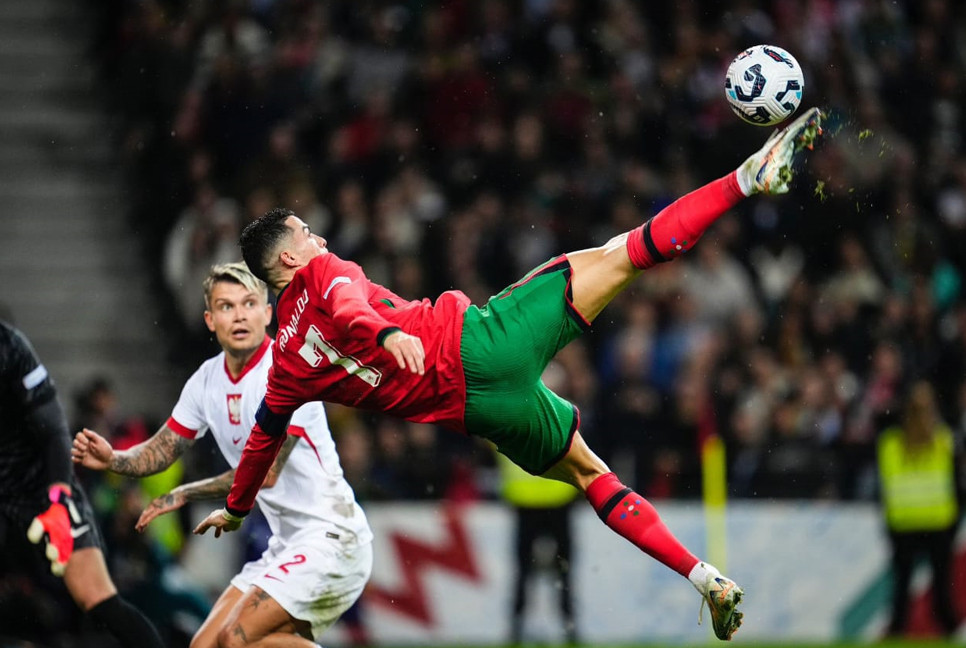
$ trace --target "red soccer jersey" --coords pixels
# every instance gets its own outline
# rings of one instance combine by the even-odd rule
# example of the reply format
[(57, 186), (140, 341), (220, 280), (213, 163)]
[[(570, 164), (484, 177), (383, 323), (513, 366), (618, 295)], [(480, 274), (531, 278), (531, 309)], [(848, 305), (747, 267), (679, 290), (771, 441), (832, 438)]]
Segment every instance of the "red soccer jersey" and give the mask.
[[(292, 412), (305, 402), (319, 400), (384, 412), (419, 423), (435, 423), (464, 432), (465, 382), (460, 357), (460, 343), (463, 315), (471, 300), (458, 290), (444, 293), (435, 301), (406, 301), (387, 289), (368, 280), (359, 266), (329, 253), (317, 257), (297, 273), (278, 299), (277, 314), (279, 325), (274, 363), (270, 373), (265, 402), (272, 411), (283, 414)], [(400, 368), (392, 356), (378, 344), (379, 333), (394, 326), (421, 339), (425, 352), (425, 373), (421, 376)]]

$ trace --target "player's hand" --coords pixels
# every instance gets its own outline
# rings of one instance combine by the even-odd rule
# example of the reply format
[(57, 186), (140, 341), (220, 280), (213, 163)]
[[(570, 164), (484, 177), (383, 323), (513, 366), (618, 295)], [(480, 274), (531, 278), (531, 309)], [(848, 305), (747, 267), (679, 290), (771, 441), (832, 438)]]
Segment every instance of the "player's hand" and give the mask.
[(112, 446), (106, 439), (92, 430), (85, 428), (76, 434), (72, 444), (71, 455), (73, 462), (94, 470), (105, 470), (110, 467), (114, 453)]
[(160, 496), (156, 498), (144, 509), (135, 525), (136, 530), (143, 533), (149, 523), (154, 519), (162, 515), (181, 508), (187, 501), (184, 494), (176, 490)]
[(229, 532), (237, 530), (241, 525), (244, 519), (230, 514), (226, 509), (222, 508), (214, 511), (194, 529), (193, 533), (199, 535), (204, 535), (209, 528), (213, 528), (214, 532), (215, 538), (219, 538), (223, 532)]
[(425, 371), (424, 363), (425, 352), (420, 338), (401, 331), (395, 331), (386, 336), (383, 341), (383, 346), (395, 359), (401, 369), (407, 369), (411, 372), (423, 375)]
[(65, 484), (53, 484), (48, 492), (51, 503), (47, 510), (33, 518), (26, 535), (31, 543), (38, 544), (42, 541), (46, 544), (45, 555), (50, 560), (52, 574), (62, 577), (73, 550), (74, 542), (74, 530), (78, 529), (82, 520), (72, 499), (70, 487)]

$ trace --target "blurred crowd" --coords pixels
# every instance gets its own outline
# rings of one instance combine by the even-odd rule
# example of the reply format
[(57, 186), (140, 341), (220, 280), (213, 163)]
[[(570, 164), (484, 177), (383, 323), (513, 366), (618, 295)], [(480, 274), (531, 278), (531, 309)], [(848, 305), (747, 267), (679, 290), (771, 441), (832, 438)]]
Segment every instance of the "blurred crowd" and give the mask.
[[(210, 264), (238, 259), (238, 232), (249, 220), (278, 205), (292, 209), (341, 256), (359, 262), (371, 278), (412, 299), (458, 287), (479, 303), (554, 254), (599, 244), (641, 223), (682, 194), (729, 172), (760, 146), (770, 131), (743, 123), (730, 110), (722, 92), (725, 68), (742, 47), (773, 42), (793, 53), (805, 71), (804, 103), (827, 111), (826, 137), (798, 170), (788, 196), (749, 199), (720, 221), (688, 256), (650, 270), (602, 314), (590, 333), (564, 350), (549, 368), (555, 385), (581, 408), (583, 433), (626, 482), (652, 498), (700, 495), (699, 445), (714, 434), (727, 444), (731, 493), (737, 497), (863, 499), (875, 497), (875, 441), (916, 378), (933, 384), (945, 419), (962, 439), (966, 428), (966, 166), (964, 82), (966, 78), (966, 7), (953, 0), (745, 0), (653, 2), (626, 0), (330, 0), (108, 0), (90, 4), (98, 25), (92, 48), (113, 122), (112, 135), (127, 172), (131, 224), (139, 233), (157, 292), (181, 338), (170, 359), (186, 374), (215, 349), (203, 327), (200, 283)], [(404, 498), (480, 498), (494, 495), (495, 465), (490, 449), (452, 433), (339, 408), (328, 409), (347, 474), (361, 500)]]

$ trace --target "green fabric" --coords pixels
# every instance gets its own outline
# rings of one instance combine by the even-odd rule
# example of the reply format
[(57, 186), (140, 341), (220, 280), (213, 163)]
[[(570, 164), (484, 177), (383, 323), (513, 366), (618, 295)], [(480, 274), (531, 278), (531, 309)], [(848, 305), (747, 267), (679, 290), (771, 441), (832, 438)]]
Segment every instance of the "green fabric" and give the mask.
[(558, 351), (582, 333), (582, 327), (568, 309), (567, 294), (570, 272), (569, 263), (556, 259), (535, 269), (521, 280), (490, 299), (483, 308), (472, 306), (465, 312), (461, 343), (461, 354), (466, 382), (466, 408), (464, 422), (469, 433), (492, 441), (502, 453), (530, 473), (539, 474), (546, 471), (564, 455), (576, 426), (576, 410), (573, 405), (548, 389), (541, 380), (542, 371)]

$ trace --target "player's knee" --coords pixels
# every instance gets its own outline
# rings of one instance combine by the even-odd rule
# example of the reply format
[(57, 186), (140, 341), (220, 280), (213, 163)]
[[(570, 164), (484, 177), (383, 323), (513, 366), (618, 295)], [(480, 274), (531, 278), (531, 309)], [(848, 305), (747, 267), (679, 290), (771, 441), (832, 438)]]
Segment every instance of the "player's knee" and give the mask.
[(561, 469), (566, 470), (569, 474), (570, 481), (582, 491), (586, 491), (587, 487), (600, 476), (611, 471), (608, 466), (590, 449), (578, 431), (574, 436), (571, 446), (564, 458), (558, 465)]

